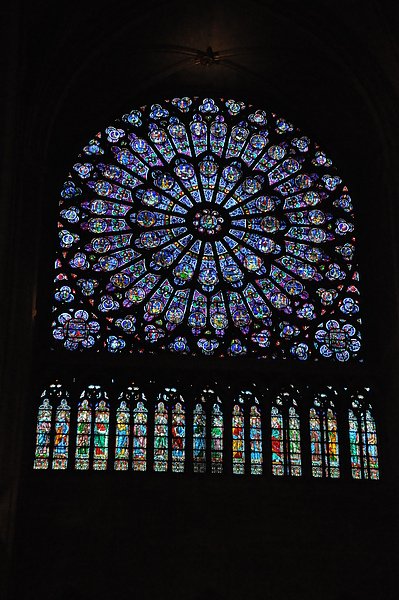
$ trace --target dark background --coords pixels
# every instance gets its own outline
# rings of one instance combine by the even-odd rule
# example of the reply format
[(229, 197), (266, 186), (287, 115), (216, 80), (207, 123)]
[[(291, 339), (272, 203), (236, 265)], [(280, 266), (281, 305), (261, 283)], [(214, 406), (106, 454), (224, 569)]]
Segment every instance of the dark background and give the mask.
[[(268, 597), (286, 599), (397, 598), (397, 436), (399, 383), (398, 352), (398, 214), (399, 50), (397, 41), (399, 12), (394, 4), (362, 0), (304, 2), (280, 1), (127, 2), (29, 2), (19, 0), (3, 8), (3, 146), (0, 236), (2, 293), (0, 299), (2, 352), (1, 356), (0, 455), (1, 566), (6, 600), (81, 598), (203, 599)], [(361, 365), (306, 365), (227, 360), (219, 364), (198, 359), (172, 363), (161, 356), (139, 360), (90, 358), (48, 352), (47, 338), (59, 189), (79, 149), (102, 127), (134, 107), (160, 99), (193, 94), (247, 99), (288, 119), (319, 144), (334, 161), (355, 202), (361, 286), (365, 362)], [(373, 386), (380, 439), (382, 477), (379, 482), (323, 481), (238, 477), (153, 476), (133, 477), (132, 473), (32, 473), (34, 418), (40, 388), (54, 377), (70, 374), (91, 379), (94, 384), (112, 376), (170, 379), (183, 374), (196, 380), (294, 381), (348, 384), (354, 380)], [(197, 52), (236, 49), (230, 60), (204, 67), (175, 46), (191, 47)]]

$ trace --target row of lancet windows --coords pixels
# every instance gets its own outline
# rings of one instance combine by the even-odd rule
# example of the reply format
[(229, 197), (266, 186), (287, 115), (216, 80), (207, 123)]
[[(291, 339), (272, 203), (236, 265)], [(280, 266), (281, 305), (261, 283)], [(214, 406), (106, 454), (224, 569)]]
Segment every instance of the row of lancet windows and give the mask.
[[(234, 474), (248, 473), (259, 475), (270, 470), (265, 459), (265, 446), (269, 445), (268, 462), (271, 455), (271, 472), (277, 476), (301, 476), (303, 472), (302, 451), (310, 449), (311, 472), (314, 477), (340, 478), (340, 458), (337, 419), (334, 403), (323, 393), (317, 393), (306, 419), (307, 423), (303, 429), (305, 416), (299, 414), (298, 405), (291, 392), (278, 393), (270, 407), (262, 406), (253, 391), (241, 391), (232, 405), (223, 402), (214, 390), (208, 389), (203, 391), (192, 405), (186, 404), (175, 388), (165, 388), (151, 404), (137, 386), (130, 386), (119, 397), (115, 410), (111, 410), (107, 395), (101, 386), (90, 385), (82, 392), (72, 424), (68, 394), (60, 383), (50, 385), (43, 393), (37, 419), (34, 469), (64, 470), (71, 466), (77, 470), (105, 470), (111, 466), (116, 470), (171, 472), (221, 473), (232, 468)], [(365, 394), (356, 394), (351, 400), (351, 408), (347, 409), (347, 421), (352, 477), (356, 479), (378, 479), (379, 475), (376, 429), (371, 407), (365, 400)]]

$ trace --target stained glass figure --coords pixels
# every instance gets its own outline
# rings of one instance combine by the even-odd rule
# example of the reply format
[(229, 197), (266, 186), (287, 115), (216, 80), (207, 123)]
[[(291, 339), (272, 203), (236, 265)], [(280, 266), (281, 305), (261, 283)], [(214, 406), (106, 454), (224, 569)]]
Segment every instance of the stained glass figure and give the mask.
[(276, 405), (272, 407), (271, 416), (272, 458), (272, 471), (274, 475), (280, 475), (302, 476), (301, 457), (300, 422), (297, 410), (297, 402), (293, 397), (299, 393), (293, 386), (290, 386), (291, 390), (280, 393), (276, 399)]
[(72, 351), (94, 349), (117, 353), (158, 351), (219, 357), (252, 355), (278, 359), (347, 361), (360, 358), (359, 275), (355, 263), (354, 212), (350, 194), (332, 163), (321, 149), (284, 119), (248, 104), (229, 99), (176, 98), (129, 112), (96, 135), (78, 157), (62, 189), (59, 210), (59, 247), (55, 271), (53, 337), (55, 346)]
[(109, 409), (105, 401), (101, 400), (96, 406), (95, 410), (94, 433), (94, 444), (93, 467), (94, 470), (104, 470), (107, 468), (108, 452), (109, 430)]
[(301, 476), (302, 472), (301, 463), (301, 455), (300, 432), (300, 426), (299, 417), (296, 410), (296, 404), (294, 400), (294, 405), (289, 408), (289, 413), (288, 417), (289, 421), (288, 430), (288, 453), (290, 470), (290, 474), (296, 476)]
[(252, 405), (250, 411), (250, 439), (251, 461), (251, 474), (256, 475), (262, 474), (263, 455), (262, 452), (262, 439), (261, 416), (258, 406)]
[[(147, 401), (146, 396), (138, 386), (133, 383), (126, 388), (126, 390), (120, 395), (119, 399), (125, 402), (127, 405), (132, 407), (132, 469), (135, 471), (146, 471), (147, 467), (147, 432), (148, 410), (146, 407)], [(130, 434), (130, 425), (127, 433)]]
[(80, 470), (89, 470), (91, 436), (92, 414), (92, 410), (87, 399), (83, 399), (78, 408), (77, 423), (76, 450), (75, 459), (75, 469)]
[(313, 406), (310, 410), (310, 435), (311, 449), (312, 473), (314, 477), (323, 477), (338, 478), (340, 475), (339, 460), (339, 450), (337, 424), (337, 420), (333, 403), (327, 399), (326, 393), (318, 393)]
[(195, 473), (206, 473), (206, 414), (201, 403), (197, 403), (194, 410), (193, 419), (193, 469)]
[(158, 472), (167, 471), (168, 465), (168, 414), (164, 402), (159, 402), (156, 407), (154, 419), (155, 428), (154, 433), (154, 470)]
[[(57, 469), (64, 469), (67, 467), (69, 434), (70, 408), (67, 403), (68, 394), (64, 389), (63, 385), (57, 382), (48, 386), (41, 394), (41, 403), (39, 407), (36, 425), (36, 439), (35, 450), (34, 469), (43, 470), (50, 468)], [(52, 432), (52, 414), (53, 406), (57, 406), (54, 427)], [(50, 464), (51, 443), (53, 443), (53, 460)]]
[(274, 475), (285, 475), (285, 463), (284, 440), (284, 428), (283, 417), (279, 409), (274, 405), (271, 410), (271, 434), (272, 456), (272, 471)]
[[(248, 389), (244, 390), (241, 390), (237, 398), (238, 402), (248, 410), (250, 411), (249, 418), (249, 441), (244, 439), (244, 444), (246, 444), (250, 451), (250, 466), (251, 474), (262, 475), (263, 467), (262, 437), (261, 416), (258, 398), (253, 391)], [(234, 450), (233, 452), (233, 472), (234, 470)], [(234, 430), (233, 432), (233, 445), (234, 443)], [(245, 461), (242, 460), (243, 466)]]
[(178, 402), (172, 410), (172, 423), (171, 427), (172, 441), (172, 472), (184, 472), (185, 450), (185, 412), (182, 403)]
[(146, 465), (147, 447), (147, 417), (148, 411), (143, 401), (138, 401), (135, 410), (134, 408), (133, 425), (133, 460), (132, 462), (133, 470), (138, 471), (146, 471), (147, 463)]
[(114, 466), (115, 470), (127, 470), (129, 461), (129, 451), (130, 429), (130, 411), (126, 401), (122, 400), (116, 412), (116, 429), (115, 452), (115, 457)]
[[(361, 446), (361, 442), (360, 425), (357, 417), (353, 409), (349, 409), (348, 413), (349, 427), (349, 438), (351, 457), (351, 465), (352, 477), (355, 479), (362, 479), (362, 465)], [(355, 405), (353, 408), (357, 408)]]
[(364, 455), (368, 464), (368, 469), (363, 470), (365, 478), (378, 479), (379, 477), (379, 471), (378, 452), (376, 428), (375, 421), (371, 413), (371, 409), (370, 405), (368, 410), (366, 410), (362, 426), (362, 437), (363, 441)]
[(94, 436), (94, 444), (93, 467), (96, 470), (103, 470), (106, 466), (108, 455), (109, 411), (107, 404), (107, 395), (101, 386), (97, 385), (88, 385), (83, 391), (80, 397), (81, 401), (78, 406), (76, 443), (75, 458), (75, 469), (80, 470), (88, 470), (90, 467), (91, 456), (92, 428), (92, 406), (95, 405)]
[(232, 427), (232, 445), (233, 467), (233, 474), (244, 474), (245, 470), (244, 422), (244, 416), (242, 407), (237, 404), (233, 406)]
[(224, 430), (223, 419), (223, 414), (219, 403), (215, 402), (213, 405), (211, 417), (211, 465), (212, 473), (223, 473), (223, 434)]
[(356, 479), (379, 479), (379, 474), (378, 451), (375, 421), (372, 415), (372, 410), (371, 405), (367, 404), (366, 397), (369, 390), (367, 387), (364, 392), (356, 394), (352, 401), (352, 408), (348, 410), (349, 422), (349, 435), (351, 458), (352, 477)]
[(62, 399), (60, 405), (56, 408), (55, 427), (53, 449), (53, 454), (52, 467), (56, 470), (62, 469), (63, 470), (67, 468), (68, 462), (69, 435), (70, 427), (70, 406), (68, 406), (66, 399)]
[(50, 437), (52, 416), (52, 407), (44, 392), (42, 395), (43, 400), (39, 407), (37, 419), (36, 434), (36, 444), (34, 465), (34, 469), (48, 469), (49, 465), (50, 447), (51, 435)]

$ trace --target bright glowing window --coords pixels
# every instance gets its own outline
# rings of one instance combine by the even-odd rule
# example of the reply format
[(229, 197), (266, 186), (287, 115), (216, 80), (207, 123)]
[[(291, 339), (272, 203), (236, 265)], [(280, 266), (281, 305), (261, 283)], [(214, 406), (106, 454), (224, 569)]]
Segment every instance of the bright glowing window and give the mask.
[(194, 410), (193, 417), (193, 470), (197, 473), (202, 473), (206, 472), (206, 414), (201, 403), (197, 403)]
[(52, 407), (44, 392), (42, 396), (43, 400), (39, 407), (38, 412), (36, 428), (36, 445), (35, 452), (34, 469), (48, 469), (49, 465), (50, 448), (51, 436), (50, 436), (52, 417)]
[(171, 428), (172, 438), (172, 472), (184, 472), (185, 452), (185, 438), (186, 434), (185, 421), (185, 412), (183, 404), (178, 401), (172, 410), (172, 424)]
[(375, 421), (372, 415), (372, 408), (367, 402), (367, 397), (369, 390), (365, 388), (364, 392), (356, 394), (352, 400), (352, 408), (348, 410), (349, 424), (349, 434), (352, 476), (356, 479), (379, 479), (379, 469), (377, 437)]
[(212, 473), (223, 473), (223, 437), (224, 429), (222, 408), (221, 410), (220, 401), (213, 404), (211, 416), (211, 457)]
[[(277, 395), (268, 414), (270, 391), (253, 386), (253, 391), (243, 389), (231, 400), (229, 387), (221, 390), (221, 395), (210, 388), (203, 389), (199, 395), (188, 396), (187, 404), (175, 388), (165, 388), (151, 396), (149, 401), (137, 386), (131, 385), (118, 395), (113, 392), (110, 402), (103, 387), (99, 385), (86, 386), (80, 396), (70, 396), (58, 382), (46, 387), (42, 394), (37, 412), (34, 470), (65, 470), (70, 467), (70, 440), (75, 439), (75, 470), (106, 470), (110, 458), (116, 471), (147, 471), (148, 460), (153, 458), (153, 469), (157, 472), (229, 473), (258, 475), (270, 473), (270, 466), (265, 467), (264, 442), (271, 445), (271, 473), (278, 476), (298, 476), (310, 474), (317, 478), (337, 478), (341, 476), (340, 463), (350, 462), (353, 479), (379, 479), (379, 465), (376, 426), (368, 396), (369, 389), (353, 393), (346, 423), (349, 440), (348, 452), (339, 449), (336, 410), (331, 398), (338, 397), (339, 393), (335, 388), (327, 387), (315, 392), (315, 399), (309, 413), (310, 443), (302, 447), (300, 418), (306, 420), (300, 395), (309, 390), (289, 386)], [(147, 454), (149, 422), (155, 434), (150, 436), (150, 458)], [(302, 460), (303, 451), (307, 456), (305, 463), (311, 466), (309, 473), (304, 468)], [(224, 420), (227, 414), (231, 415), (226, 436)], [(270, 414), (270, 433), (263, 418)], [(110, 422), (115, 433), (110, 445)], [(344, 398), (349, 390), (342, 388)]]
[(56, 408), (54, 441), (53, 446), (53, 455), (52, 466), (54, 470), (66, 469), (68, 464), (69, 437), (70, 425), (70, 407), (67, 403), (66, 399), (62, 399), (60, 405)]
[(328, 399), (326, 394), (320, 392), (315, 400), (313, 406), (310, 410), (310, 433), (311, 449), (312, 473), (314, 477), (325, 477), (336, 478), (340, 477), (339, 458), (339, 452), (337, 422), (334, 405), (332, 401)]
[(89, 469), (91, 439), (92, 411), (87, 399), (85, 399), (79, 404), (77, 422), (76, 450), (75, 459), (75, 468), (78, 470), (85, 470)]
[(262, 440), (261, 417), (258, 406), (252, 404), (250, 411), (250, 440), (251, 462), (251, 474), (256, 475), (262, 474), (263, 455), (262, 452)]
[(133, 440), (133, 469), (136, 471), (146, 471), (147, 442), (147, 419), (148, 411), (143, 401), (139, 401), (134, 411)]
[(359, 278), (355, 260), (354, 217), (351, 196), (328, 156), (287, 120), (240, 101), (220, 99), (179, 98), (131, 111), (93, 137), (76, 160), (61, 192), (59, 215), (59, 248), (56, 262), (53, 334), (54, 346), (74, 351), (81, 349), (105, 350), (114, 353), (165, 351), (192, 355), (233, 356), (250, 355), (275, 358), (350, 360), (360, 358)]
[(302, 474), (301, 455), (300, 422), (298, 413), (297, 403), (294, 397), (299, 392), (291, 385), (291, 392), (283, 392), (277, 396), (275, 404), (272, 408), (271, 413), (272, 463), (272, 471), (274, 475), (284, 475), (299, 476)]
[(122, 400), (116, 412), (116, 428), (115, 451), (115, 459), (114, 466), (115, 470), (127, 470), (129, 465), (129, 451), (130, 429), (130, 411), (126, 402)]
[[(154, 420), (154, 471), (161, 472), (167, 471), (168, 467), (168, 450), (169, 446), (168, 439), (168, 411), (163, 400), (156, 405)], [(164, 393), (164, 398), (166, 401), (170, 398)]]
[(245, 470), (245, 450), (244, 427), (244, 416), (242, 407), (237, 404), (233, 406), (232, 425), (232, 445), (233, 467), (233, 474), (244, 474)]
[(93, 468), (96, 470), (103, 470), (107, 469), (109, 433), (109, 408), (104, 400), (101, 400), (96, 406), (95, 410), (94, 433), (94, 447)]

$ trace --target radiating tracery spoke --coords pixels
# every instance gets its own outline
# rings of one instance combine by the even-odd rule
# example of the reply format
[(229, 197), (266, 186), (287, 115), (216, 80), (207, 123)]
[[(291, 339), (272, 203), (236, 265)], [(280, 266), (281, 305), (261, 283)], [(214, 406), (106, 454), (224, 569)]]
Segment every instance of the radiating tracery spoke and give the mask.
[(353, 209), (351, 199), (329, 158), (313, 143), (285, 120), (234, 100), (178, 98), (132, 111), (95, 136), (84, 149), (61, 193), (59, 238), (61, 248), (56, 262), (54, 339), (68, 349), (105, 348), (110, 352), (156, 350), (219, 356), (249, 354), (279, 358), (292, 356), (301, 360), (320, 357), (345, 361), (360, 352), (358, 274), (354, 266)]

